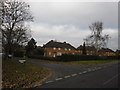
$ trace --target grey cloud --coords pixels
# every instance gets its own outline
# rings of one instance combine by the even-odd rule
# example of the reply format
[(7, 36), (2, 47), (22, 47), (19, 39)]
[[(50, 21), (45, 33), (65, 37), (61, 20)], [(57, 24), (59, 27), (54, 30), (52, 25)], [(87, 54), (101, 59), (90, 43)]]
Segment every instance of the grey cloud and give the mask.
[(83, 28), (88, 28), (88, 24), (89, 25), (93, 22), (98, 20), (103, 22), (105, 28), (117, 28), (117, 19), (118, 21), (117, 14), (117, 3), (113, 2), (100, 2), (102, 3), (94, 2), (84, 2), (86, 3), (76, 2), (72, 3), (72, 2), (65, 3), (59, 2), (54, 3), (52, 2), (32, 2), (31, 5), (32, 8), (30, 9), (33, 11), (35, 18), (36, 16), (35, 21), (39, 23), (40, 22), (48, 23), (53, 24), (74, 24), (76, 26)]
[[(50, 40), (56, 40), (62, 42), (66, 41), (67, 42), (71, 44), (76, 47), (77, 47), (82, 44), (83, 44), (84, 41), (82, 40), (91, 33), (90, 30), (86, 29), (87, 30), (83, 29), (80, 29), (74, 26), (64, 25), (51, 25), (42, 23), (43, 24), (35, 24), (33, 25), (32, 23), (31, 27), (32, 31), (34, 28), (34, 31), (32, 33), (33, 37), (37, 40), (37, 44), (42, 46), (42, 45), (46, 43)], [(108, 34), (112, 37), (111, 38), (108, 43), (108, 47), (114, 49), (115, 51), (116, 47), (118, 47), (118, 41), (117, 41), (118, 39), (117, 32), (118, 34), (117, 30), (111, 29), (107, 29), (103, 30), (103, 35)]]
[(32, 13), (34, 17), (34, 22), (30, 24), (32, 32), (32, 36), (36, 39), (38, 45), (42, 45), (46, 43), (51, 39), (63, 42), (65, 41), (71, 44), (76, 47), (77, 47), (82, 44), (83, 44), (83, 38), (90, 34), (89, 25), (94, 22), (97, 21), (102, 21), (104, 26), (104, 34), (110, 34), (111, 38), (108, 44), (108, 47), (114, 49), (114, 50), (118, 48), (118, 39), (117, 32), (118, 18), (117, 2), (76, 2), (30, 2), (31, 8)]

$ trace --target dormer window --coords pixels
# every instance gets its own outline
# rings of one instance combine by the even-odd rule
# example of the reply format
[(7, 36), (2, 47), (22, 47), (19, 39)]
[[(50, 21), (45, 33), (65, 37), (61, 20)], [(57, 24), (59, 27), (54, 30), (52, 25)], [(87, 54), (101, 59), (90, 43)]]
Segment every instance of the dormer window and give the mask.
[(56, 50), (55, 46), (53, 49)]

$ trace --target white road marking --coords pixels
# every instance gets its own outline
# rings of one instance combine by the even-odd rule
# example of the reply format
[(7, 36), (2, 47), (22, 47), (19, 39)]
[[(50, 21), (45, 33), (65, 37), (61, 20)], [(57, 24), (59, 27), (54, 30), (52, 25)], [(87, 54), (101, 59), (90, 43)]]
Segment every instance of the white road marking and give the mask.
[(114, 79), (114, 78), (118, 77), (120, 73), (116, 75), (111, 78), (102, 84), (104, 85), (108, 83)]
[(71, 76), (67, 75), (69, 76), (64, 76), (64, 78), (69, 78)]
[(70, 76), (76, 76), (78, 74), (73, 74)]
[(89, 73), (91, 70), (92, 69), (88, 69)]
[(97, 70), (99, 68), (95, 67), (94, 69)]
[(54, 80), (60, 80), (64, 78), (58, 78)]
[(48, 81), (44, 83), (50, 83), (54, 81)]
[(81, 72), (78, 74), (83, 74)]
[(82, 73), (87, 73), (87, 71), (83, 71)]

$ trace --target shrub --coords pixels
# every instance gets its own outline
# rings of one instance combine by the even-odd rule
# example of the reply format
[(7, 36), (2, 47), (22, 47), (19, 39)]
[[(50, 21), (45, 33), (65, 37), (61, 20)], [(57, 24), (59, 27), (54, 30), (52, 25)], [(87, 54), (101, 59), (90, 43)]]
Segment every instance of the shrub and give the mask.
[(68, 54), (64, 54), (58, 58), (60, 58), (60, 60), (65, 61), (69, 61), (82, 60), (96, 60), (100, 59), (99, 56), (91, 55), (76, 55)]
[(63, 62), (71, 61), (75, 61), (82, 60), (80, 61), (84, 60), (88, 60), (86, 61), (91, 60), (118, 60), (118, 58), (120, 61), (120, 58), (118, 57), (120, 57), (120, 56), (102, 56), (90, 55), (77, 55), (67, 54), (63, 54), (63, 55), (55, 57), (56, 58), (52, 57), (48, 57), (37, 55), (30, 55), (29, 58), (40, 59), (44, 60), (57, 61), (65, 61)]
[(39, 55), (43, 56), (44, 54), (44, 49), (42, 48), (35, 48), (37, 49), (33, 50), (33, 52), (35, 55)]
[(14, 51), (14, 56), (17, 57), (23, 57), (25, 53), (25, 50), (19, 49), (18, 49)]
[(39, 55), (30, 55), (27, 57), (37, 59), (48, 60), (52, 60), (52, 61), (57, 59), (52, 57), (47, 57)]

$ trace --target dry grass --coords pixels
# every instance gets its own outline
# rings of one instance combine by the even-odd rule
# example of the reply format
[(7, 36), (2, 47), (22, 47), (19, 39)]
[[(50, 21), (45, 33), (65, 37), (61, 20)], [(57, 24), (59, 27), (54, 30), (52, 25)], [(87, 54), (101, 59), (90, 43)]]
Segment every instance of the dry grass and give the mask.
[(2, 76), (2, 82), (3, 80), (2, 87), (5, 88), (10, 88), (17, 89), (27, 87), (25, 88), (29, 87), (32, 87), (36, 81), (39, 81), (43, 79), (50, 74), (50, 70), (46, 68), (39, 66), (34, 65), (27, 63), (22, 64), (15, 60), (4, 60), (2, 64), (3, 65), (2, 70), (3, 71)]

